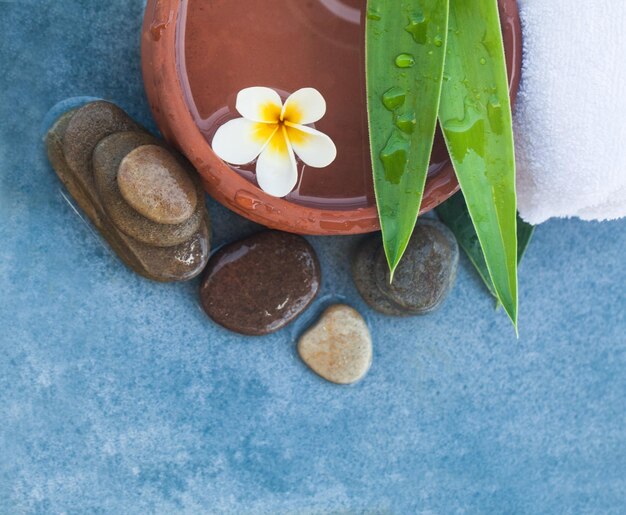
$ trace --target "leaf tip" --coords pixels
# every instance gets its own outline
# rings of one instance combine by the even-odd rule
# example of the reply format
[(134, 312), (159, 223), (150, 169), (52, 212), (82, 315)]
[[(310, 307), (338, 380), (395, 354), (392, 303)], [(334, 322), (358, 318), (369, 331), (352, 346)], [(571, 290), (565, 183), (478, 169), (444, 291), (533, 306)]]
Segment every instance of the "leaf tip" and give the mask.
[(394, 275), (400, 260), (400, 258), (396, 259), (390, 259), (389, 255), (387, 255), (387, 260), (390, 274), (389, 279), (390, 284), (393, 283), (394, 277)]
[[(513, 303), (514, 304), (506, 303), (501, 303), (504, 308), (515, 329), (516, 336), (519, 340), (519, 335), (517, 306)], [(502, 302), (502, 299), (499, 300)]]
[(396, 233), (393, 238), (385, 238), (384, 236), (385, 232), (383, 230), (383, 246), (390, 273), (390, 283), (393, 282), (395, 272), (402, 259), (408, 245), (412, 232), (412, 227), (411, 231), (403, 237), (399, 237)]

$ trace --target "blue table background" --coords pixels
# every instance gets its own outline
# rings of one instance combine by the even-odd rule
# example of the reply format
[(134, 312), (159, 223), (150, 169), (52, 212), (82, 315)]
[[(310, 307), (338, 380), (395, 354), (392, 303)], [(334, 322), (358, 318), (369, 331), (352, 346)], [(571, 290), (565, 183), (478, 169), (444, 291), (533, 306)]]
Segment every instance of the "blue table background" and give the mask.
[[(568, 220), (542, 224), (520, 270), (521, 336), (518, 341), (503, 314), (496, 311), (465, 257), (461, 261), (457, 284), (442, 309), (424, 318), (390, 319), (367, 310), (350, 280), (348, 256), (357, 238), (311, 238), (324, 267), (322, 298), (299, 322), (270, 337), (242, 338), (213, 325), (202, 313), (197, 300), (198, 281), (164, 286), (140, 278), (127, 270), (72, 210), (43, 154), (40, 125), (50, 107), (68, 96), (91, 95), (115, 100), (137, 119), (153, 128), (140, 77), (139, 34), (143, 5), (143, 1), (32, 0), (0, 3), (0, 456), (0, 513), (384, 513), (538, 513), (625, 512), (626, 501), (626, 221), (599, 224)], [(362, 384), (340, 388), (320, 380), (298, 360), (294, 344), (297, 335), (325, 303), (338, 299), (351, 303), (369, 319), (375, 344), (373, 368)], [(256, 227), (209, 200), (216, 246), (254, 231)]]

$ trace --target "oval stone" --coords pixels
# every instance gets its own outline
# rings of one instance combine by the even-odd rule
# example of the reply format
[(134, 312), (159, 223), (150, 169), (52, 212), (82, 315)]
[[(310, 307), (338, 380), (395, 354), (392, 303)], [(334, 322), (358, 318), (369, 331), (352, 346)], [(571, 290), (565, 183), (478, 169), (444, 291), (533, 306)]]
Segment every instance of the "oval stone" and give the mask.
[(165, 148), (155, 145), (143, 145), (133, 150), (125, 156), (120, 165), (117, 176), (118, 186), (123, 197), (131, 207), (147, 218), (155, 222), (165, 224), (179, 224), (189, 219), (194, 212), (197, 204), (196, 188), (186, 171), (172, 154)]
[(353, 279), (359, 293), (368, 305), (375, 310), (386, 315), (393, 316), (405, 316), (407, 311), (390, 300), (387, 297), (380, 289), (375, 280), (376, 267), (377, 263), (376, 257), (378, 252), (382, 247), (380, 234), (374, 234), (364, 238), (357, 247), (352, 259), (351, 267)]
[(302, 360), (315, 372), (328, 381), (339, 384), (351, 384), (363, 378), (371, 366), (372, 358), (372, 341), (370, 331), (363, 317), (355, 310), (349, 306), (343, 305), (333, 305), (324, 312), (316, 324), (303, 334), (298, 343), (298, 352)]
[[(122, 196), (118, 185), (117, 176), (120, 165), (124, 158), (135, 149), (145, 145), (156, 145), (160, 144), (158, 140), (149, 134), (131, 131), (118, 133), (108, 136), (98, 143), (93, 154), (93, 176), (100, 199), (108, 216), (120, 231), (138, 241), (152, 246), (169, 247), (181, 244), (189, 240), (201, 225), (205, 210), (204, 202), (199, 201), (193, 214), (190, 218), (179, 224), (163, 224), (150, 220), (131, 207)], [(198, 200), (203, 198), (202, 188), (199, 179), (190, 175), (189, 176), (196, 185)]]
[(369, 239), (362, 243), (354, 258), (352, 266), (353, 276), (357, 288), (366, 302), (374, 309), (385, 314), (396, 315), (426, 314), (436, 309), (442, 304), (453, 285), (457, 269), (459, 252), (455, 237), (446, 226), (435, 220), (422, 218), (418, 222), (402, 259), (396, 270), (393, 282), (390, 281), (390, 273), (379, 236), (374, 237), (376, 242)]
[(74, 111), (63, 135), (63, 151), (66, 162), (76, 174), (85, 176), (85, 180), (91, 181), (91, 164), (92, 154), (98, 142), (107, 136), (121, 131), (142, 131), (141, 127), (128, 116), (123, 110), (113, 103), (105, 101), (94, 101), (83, 106)]
[(200, 291), (201, 301), (204, 309), (210, 318), (227, 329), (246, 335), (264, 335), (282, 328), (301, 314), (317, 295), (320, 285), (320, 267), (314, 250), (304, 238), (293, 234), (275, 231), (265, 231), (223, 247), (211, 257)]

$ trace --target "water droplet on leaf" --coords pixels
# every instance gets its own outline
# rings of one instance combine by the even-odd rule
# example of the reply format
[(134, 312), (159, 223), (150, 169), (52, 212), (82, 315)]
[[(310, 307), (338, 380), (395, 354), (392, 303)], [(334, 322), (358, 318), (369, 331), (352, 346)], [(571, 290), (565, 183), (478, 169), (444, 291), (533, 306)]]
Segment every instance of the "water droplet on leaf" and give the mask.
[(406, 53), (402, 53), (397, 56), (395, 60), (396, 66), (400, 68), (407, 68), (411, 67), (415, 65), (415, 58), (410, 54)]
[(382, 100), (384, 105), (388, 110), (393, 111), (403, 105), (406, 97), (406, 92), (400, 87), (397, 86), (393, 87), (383, 94)]
[(379, 8), (375, 7), (369, 7), (367, 11), (367, 17), (369, 20), (378, 21), (381, 19), (381, 15), (379, 11)]
[(466, 103), (466, 105), (463, 119), (454, 118), (444, 121), (443, 128), (445, 132), (454, 132), (454, 138), (448, 138), (449, 151), (458, 162), (462, 162), (471, 150), (481, 157), (485, 156), (485, 121), (476, 107)]
[(425, 44), (427, 41), (427, 36), (428, 22), (425, 18), (423, 14), (418, 14), (410, 17), (409, 23), (405, 28), (406, 31), (411, 34), (415, 42), (419, 44)]
[(412, 134), (414, 131), (417, 123), (416, 116), (414, 112), (411, 111), (398, 116), (396, 120), (396, 126), (403, 132), (407, 134)]
[(492, 131), (497, 134), (502, 134), (503, 130), (503, 123), (502, 114), (503, 116), (502, 106), (497, 96), (493, 95), (490, 99), (487, 106), (487, 111), (488, 117)]
[(380, 158), (382, 162), (385, 173), (385, 179), (392, 184), (399, 184), (408, 164), (408, 158), (410, 145), (405, 136), (398, 130), (394, 130), (380, 154)]

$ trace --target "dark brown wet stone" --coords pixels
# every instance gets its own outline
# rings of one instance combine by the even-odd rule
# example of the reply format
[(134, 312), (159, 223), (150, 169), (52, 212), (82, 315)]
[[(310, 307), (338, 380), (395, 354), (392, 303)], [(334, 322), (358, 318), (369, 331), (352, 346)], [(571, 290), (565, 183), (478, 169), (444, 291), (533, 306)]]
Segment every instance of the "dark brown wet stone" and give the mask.
[[(181, 224), (163, 224), (152, 221), (133, 209), (122, 196), (118, 186), (117, 177), (118, 170), (124, 158), (132, 151), (144, 145), (158, 145), (159, 141), (147, 133), (141, 132), (121, 132), (105, 137), (96, 147), (93, 154), (93, 171), (96, 185), (102, 204), (114, 224), (125, 234), (139, 241), (153, 246), (166, 247), (178, 245), (188, 240), (198, 229), (202, 220), (205, 209), (203, 201), (196, 203), (196, 208), (191, 217)], [(196, 189), (196, 197), (204, 200), (204, 194), (199, 181), (191, 178), (193, 173), (190, 169), (189, 176)]]
[(198, 198), (195, 186), (188, 173), (167, 149), (156, 145), (144, 145), (133, 150), (122, 159), (117, 176), (117, 182), (121, 194), (128, 204), (143, 216), (157, 223), (164, 224), (178, 224), (186, 221), (192, 216), (196, 208)]
[(88, 174), (91, 169), (91, 161), (93, 152), (97, 144), (105, 137), (116, 132), (125, 131), (143, 131), (142, 127), (129, 117), (124, 111), (114, 104), (106, 101), (96, 101), (87, 104), (75, 110), (73, 115), (65, 130), (63, 138), (63, 151), (67, 164), (78, 174)]
[(200, 291), (202, 305), (209, 317), (219, 324), (235, 332), (248, 335), (263, 335), (279, 330), (300, 315), (317, 295), (320, 285), (320, 267), (314, 250), (304, 238), (293, 234), (275, 231), (265, 231), (223, 247), (210, 259)]
[(455, 280), (458, 263), (458, 246), (455, 238), (446, 226), (432, 219), (419, 219), (404, 256), (396, 270), (393, 282), (390, 282), (390, 273), (379, 236), (374, 242), (369, 240), (363, 243), (357, 252), (353, 264), (353, 275), (358, 290), (369, 305), (378, 311), (392, 315), (426, 314), (438, 308), (445, 299)]
[(120, 232), (110, 220), (99, 199), (93, 180), (85, 180), (88, 175), (82, 171), (77, 173), (67, 164), (63, 151), (65, 131), (77, 110), (63, 114), (49, 131), (46, 137), (47, 152), (51, 164), (59, 178), (80, 208), (88, 217), (106, 241), (128, 267), (137, 273), (149, 279), (164, 282), (188, 280), (198, 275), (205, 267), (209, 257), (210, 245), (208, 216), (205, 212), (205, 219), (196, 233), (187, 241), (175, 247), (162, 248), (146, 245)]

